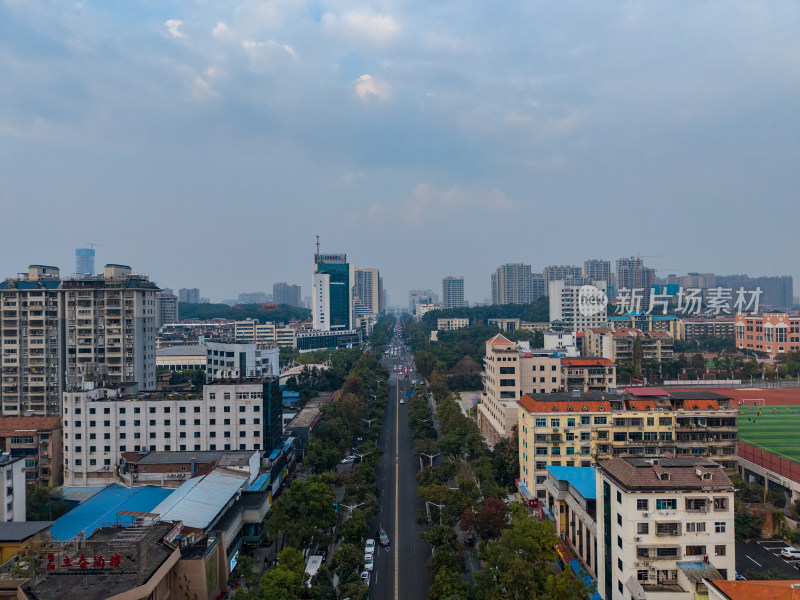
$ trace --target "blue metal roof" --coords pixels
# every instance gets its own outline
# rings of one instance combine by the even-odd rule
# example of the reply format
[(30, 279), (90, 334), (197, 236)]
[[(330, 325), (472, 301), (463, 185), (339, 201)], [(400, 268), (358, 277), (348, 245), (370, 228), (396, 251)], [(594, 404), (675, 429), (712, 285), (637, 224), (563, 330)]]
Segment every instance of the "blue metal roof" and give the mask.
[[(590, 590), (592, 586), (596, 582), (589, 574), (579, 560), (575, 559), (568, 562), (573, 573), (577, 575)], [(590, 600), (601, 600), (601, 596), (596, 590), (596, 584), (595, 586), (595, 590), (590, 597)]]
[(596, 499), (596, 490), (595, 486), (596, 480), (596, 471), (594, 467), (574, 467), (548, 466), (547, 468), (559, 481), (566, 481), (575, 488), (578, 493), (585, 499)]
[(251, 485), (249, 491), (264, 491), (268, 486), (270, 482), (271, 478), (271, 473), (265, 473), (258, 476), (255, 481)]
[[(139, 512), (149, 512), (175, 490), (167, 489), (152, 486), (129, 488), (113, 484), (78, 506), (68, 513), (56, 520), (51, 529), (51, 534), (56, 540), (65, 541), (72, 539), (79, 533), (84, 531), (87, 538), (97, 529), (103, 525), (117, 522), (117, 512), (124, 510)], [(133, 517), (120, 517), (119, 522), (127, 523), (132, 521)]]

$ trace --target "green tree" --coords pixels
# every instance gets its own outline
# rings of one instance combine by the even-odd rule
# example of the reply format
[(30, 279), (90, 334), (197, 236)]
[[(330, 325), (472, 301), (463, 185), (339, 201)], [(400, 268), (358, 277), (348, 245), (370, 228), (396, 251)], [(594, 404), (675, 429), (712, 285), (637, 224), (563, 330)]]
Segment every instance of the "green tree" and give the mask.
[(294, 480), (288, 490), (278, 497), (267, 516), (265, 523), (270, 534), (280, 531), (285, 535), (287, 545), (303, 548), (307, 546), (316, 532), (330, 527), (336, 522), (336, 514), (333, 506), (334, 496), (331, 486), (319, 476), (313, 476), (304, 481)]
[(43, 486), (34, 489), (26, 491), (26, 520), (31, 521), (48, 521), (57, 519), (71, 510), (70, 506), (63, 498), (60, 493), (56, 492), (54, 487)]
[(304, 560), (302, 552), (292, 547), (287, 547), (278, 554), (278, 565), (268, 570), (262, 577), (260, 583), (259, 598), (266, 600), (296, 600), (301, 593), (302, 586), (307, 580)]
[(634, 377), (640, 378), (642, 374), (643, 348), (641, 339), (639, 336), (635, 336), (633, 344), (632, 355), (634, 371)]

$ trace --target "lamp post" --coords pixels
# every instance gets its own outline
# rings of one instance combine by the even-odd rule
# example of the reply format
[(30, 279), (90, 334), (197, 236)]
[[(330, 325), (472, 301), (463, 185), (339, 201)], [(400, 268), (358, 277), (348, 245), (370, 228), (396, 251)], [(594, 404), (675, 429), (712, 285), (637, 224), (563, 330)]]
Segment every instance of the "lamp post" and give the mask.
[(363, 502), (358, 504), (352, 505), (348, 505), (340, 503), (340, 507), (341, 506), (348, 509), (351, 515), (354, 509), (364, 504)]
[(440, 526), (442, 523), (441, 514), (443, 509), (445, 505), (443, 504), (439, 504), (432, 502), (426, 501), (426, 506), (430, 504), (431, 504), (438, 507), (439, 509), (439, 514)]
[(372, 422), (378, 419), (376, 418), (369, 419), (363, 418), (362, 420), (368, 423), (368, 428), (372, 427), (371, 426), (371, 422)]
[(440, 453), (432, 454), (424, 453), (420, 453), (420, 456), (424, 456), (429, 458), (431, 467), (432, 469), (432, 464), (433, 458), (434, 458), (440, 455)]

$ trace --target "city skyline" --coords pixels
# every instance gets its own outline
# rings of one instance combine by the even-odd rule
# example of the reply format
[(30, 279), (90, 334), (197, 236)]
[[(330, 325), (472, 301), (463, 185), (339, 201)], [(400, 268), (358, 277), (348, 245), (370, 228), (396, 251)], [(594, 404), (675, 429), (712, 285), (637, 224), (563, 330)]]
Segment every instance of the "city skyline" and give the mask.
[[(52, 264), (71, 274), (75, 248), (96, 245), (97, 264), (126, 263), (166, 288), (197, 288), (215, 301), (284, 280), (312, 289), (307, 267), (317, 233), (325, 249), (347, 252), (354, 264), (378, 267), (395, 306), (414, 288), (438, 289), (447, 273), (464, 274), (465, 299), (474, 304), (490, 297), (490, 274), (505, 263), (582, 265), (589, 258), (615, 259), (641, 254), (658, 275), (712, 272), (719, 274), (792, 275), (800, 283), (800, 238), (790, 217), (800, 196), (797, 63), (798, 5), (780, 0), (766, 4), (711, 2), (682, 6), (652, 2), (590, 6), (576, 3), (512, 5), (500, 15), (491, 5), (438, 4), (433, 6), (279, 3), (118, 5), (9, 3), (0, 6), (0, 75), (8, 82), (0, 108), (0, 213), (9, 226), (0, 239), (0, 278), (12, 277), (29, 263)], [(497, 230), (506, 243), (478, 244)], [(48, 236), (29, 235), (44, 225)]]

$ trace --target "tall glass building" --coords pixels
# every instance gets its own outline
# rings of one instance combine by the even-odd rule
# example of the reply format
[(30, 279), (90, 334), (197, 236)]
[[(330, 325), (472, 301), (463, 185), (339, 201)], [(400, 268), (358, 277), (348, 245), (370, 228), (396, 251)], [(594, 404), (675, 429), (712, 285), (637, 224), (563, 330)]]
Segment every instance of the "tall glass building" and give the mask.
[(76, 269), (75, 273), (79, 275), (95, 274), (95, 250), (92, 248), (79, 248), (75, 250), (76, 262)]
[(350, 330), (354, 329), (353, 291), (354, 281), (354, 267), (347, 262), (346, 254), (319, 254), (315, 254), (315, 268), (313, 276), (313, 329), (321, 331), (329, 331)]

